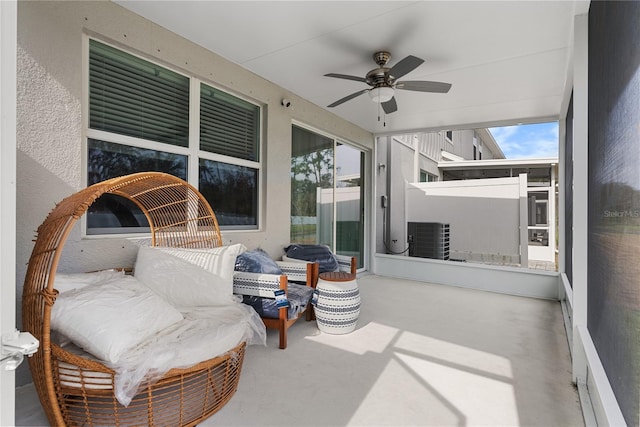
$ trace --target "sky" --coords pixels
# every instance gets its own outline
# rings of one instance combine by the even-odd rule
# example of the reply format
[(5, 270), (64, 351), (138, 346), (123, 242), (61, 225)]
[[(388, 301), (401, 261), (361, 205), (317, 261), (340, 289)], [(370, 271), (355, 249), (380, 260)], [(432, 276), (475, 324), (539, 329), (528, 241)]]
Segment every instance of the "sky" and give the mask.
[(507, 159), (543, 158), (558, 157), (558, 122), (545, 123), (488, 128)]

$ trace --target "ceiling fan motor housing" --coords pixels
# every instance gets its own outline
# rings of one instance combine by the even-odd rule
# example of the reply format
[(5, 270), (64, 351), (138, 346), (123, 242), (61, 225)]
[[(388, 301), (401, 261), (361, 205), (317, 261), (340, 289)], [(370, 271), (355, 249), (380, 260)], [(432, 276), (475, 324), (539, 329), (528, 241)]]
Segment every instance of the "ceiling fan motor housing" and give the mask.
[(386, 86), (390, 86), (392, 83), (389, 78), (389, 70), (391, 69), (385, 67), (381, 67), (368, 72), (365, 78), (367, 83), (368, 84), (374, 87)]
[(390, 87), (393, 83), (393, 78), (389, 74), (390, 68), (385, 67), (391, 57), (391, 53), (384, 51), (380, 51), (373, 54), (373, 58), (379, 67), (368, 72), (365, 78), (367, 83), (373, 87)]
[(375, 62), (380, 66), (378, 67), (384, 67), (388, 62), (391, 57), (391, 53), (384, 51), (380, 51), (373, 54), (373, 58)]

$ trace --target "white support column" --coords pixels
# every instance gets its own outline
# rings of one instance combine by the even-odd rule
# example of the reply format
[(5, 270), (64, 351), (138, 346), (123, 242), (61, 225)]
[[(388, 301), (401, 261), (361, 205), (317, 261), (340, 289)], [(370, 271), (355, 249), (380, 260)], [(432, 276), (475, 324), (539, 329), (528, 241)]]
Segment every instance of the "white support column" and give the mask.
[(520, 266), (523, 268), (528, 268), (528, 261), (529, 257), (528, 252), (528, 242), (529, 238), (528, 227), (528, 179), (527, 174), (519, 174), (520, 194), (520, 216), (519, 220), (520, 226)]
[[(574, 54), (574, 152), (573, 175), (574, 179), (573, 202), (573, 299), (573, 349), (582, 348), (578, 328), (587, 328), (587, 304), (588, 254), (587, 250), (588, 236), (588, 125), (588, 15), (580, 15), (575, 17)], [(573, 380), (577, 383), (585, 383), (587, 378), (587, 361), (582, 351), (573, 351)]]
[[(15, 330), (16, 278), (16, 147), (16, 85), (17, 21), (17, 1), (0, 1), (0, 145), (0, 237), (0, 307), (0, 336)], [(0, 425), (4, 426), (15, 425), (15, 371), (0, 370)]]
[[(565, 204), (566, 196), (564, 188), (567, 179), (566, 172), (567, 161), (565, 148), (566, 132), (566, 111), (565, 118), (559, 119), (559, 152), (558, 175), (559, 188), (558, 189), (558, 205), (556, 210), (558, 217), (558, 244), (556, 248), (558, 251), (558, 273), (566, 273), (565, 246), (565, 231), (567, 226), (566, 219)], [(559, 282), (560, 299), (565, 297), (562, 283)]]
[(415, 134), (412, 138), (414, 153), (414, 165), (413, 182), (419, 182), (420, 174), (420, 140)]
[(558, 247), (556, 244), (556, 195), (556, 183), (558, 182), (556, 174), (556, 166), (551, 166), (551, 175), (550, 188), (548, 194), (547, 212), (548, 216), (548, 225), (549, 229), (548, 236), (548, 240), (550, 255), (550, 259), (555, 263), (556, 255), (556, 251)]

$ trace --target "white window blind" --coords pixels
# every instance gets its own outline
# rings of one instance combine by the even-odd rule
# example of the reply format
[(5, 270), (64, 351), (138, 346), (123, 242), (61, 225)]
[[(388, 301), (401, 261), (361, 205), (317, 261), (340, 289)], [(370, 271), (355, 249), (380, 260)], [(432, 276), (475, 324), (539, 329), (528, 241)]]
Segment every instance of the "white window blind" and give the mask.
[(185, 147), (188, 146), (189, 112), (189, 78), (94, 40), (90, 40), (89, 87), (89, 128)]
[(206, 151), (252, 161), (259, 161), (258, 152), (259, 107), (215, 89), (205, 84), (201, 84), (200, 114), (200, 149)]

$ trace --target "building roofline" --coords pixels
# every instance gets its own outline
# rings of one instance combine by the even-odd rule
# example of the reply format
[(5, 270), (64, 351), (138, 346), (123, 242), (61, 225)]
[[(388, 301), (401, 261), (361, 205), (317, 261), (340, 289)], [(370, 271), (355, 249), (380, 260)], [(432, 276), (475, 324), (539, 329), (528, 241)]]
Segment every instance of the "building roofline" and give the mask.
[(558, 164), (558, 158), (540, 158), (536, 159), (501, 159), (479, 160), (446, 161), (438, 161), (438, 168), (443, 169), (477, 169), (499, 167), (517, 167), (540, 166), (553, 166)]
[(486, 145), (489, 145), (489, 150), (493, 153), (495, 158), (505, 159), (506, 157), (504, 153), (497, 143), (495, 139), (491, 133), (488, 128), (479, 128), (475, 131), (481, 134), (482, 138)]

